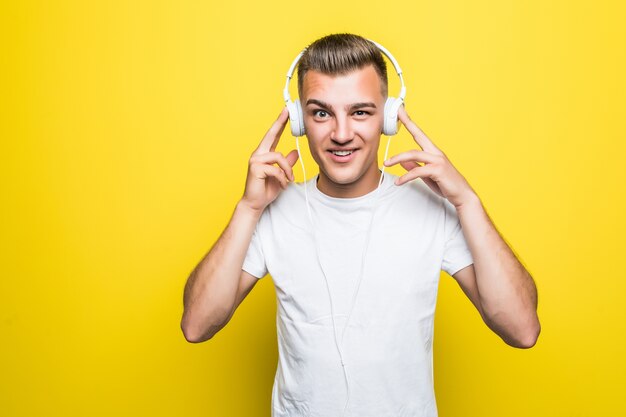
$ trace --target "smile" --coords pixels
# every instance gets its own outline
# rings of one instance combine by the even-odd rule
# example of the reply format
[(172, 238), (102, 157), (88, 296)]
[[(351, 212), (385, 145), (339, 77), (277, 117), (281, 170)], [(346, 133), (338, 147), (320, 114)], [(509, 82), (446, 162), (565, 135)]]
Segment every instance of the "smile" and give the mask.
[(328, 151), (331, 156), (332, 161), (343, 163), (351, 161), (354, 157), (355, 153), (359, 150), (357, 149), (354, 149), (350, 150), (330, 150)]

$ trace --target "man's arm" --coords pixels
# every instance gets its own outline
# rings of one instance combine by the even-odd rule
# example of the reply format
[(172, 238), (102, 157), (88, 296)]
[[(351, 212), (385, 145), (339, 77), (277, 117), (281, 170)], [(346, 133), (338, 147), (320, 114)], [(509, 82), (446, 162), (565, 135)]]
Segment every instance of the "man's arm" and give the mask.
[(195, 343), (204, 341), (209, 339), (227, 324), (241, 301), (254, 285), (256, 278), (242, 270), (243, 265), (256, 225), (265, 209), (294, 178), (292, 168), (298, 157), (297, 151), (293, 150), (286, 157), (275, 150), (288, 118), (288, 111), (284, 107), (278, 118), (273, 124), (249, 159), (248, 170), (244, 195), (236, 206), (232, 218), (220, 237), (208, 253), (196, 267), (188, 279), (184, 291), (184, 311), (181, 323), (181, 328), (187, 340)]
[(238, 291), (241, 283), (246, 284), (241, 290), (241, 294), (247, 294), (254, 284), (250, 279), (244, 281), (245, 277), (242, 267), (254, 230), (260, 216), (259, 212), (251, 209), (240, 202), (236, 206), (232, 218), (220, 237), (211, 249), (190, 275), (184, 289), (184, 311), (181, 323), (181, 328), (187, 340), (194, 343), (202, 342), (209, 339), (221, 329), (229, 320), (236, 307)]
[(420, 177), (430, 189), (440, 196), (445, 198), (456, 208), (462, 230), (474, 260), (474, 264), (459, 271), (454, 275), (464, 291), (479, 311), (489, 327), (502, 337), (505, 342), (516, 347), (528, 348), (535, 344), (540, 332), (540, 326), (536, 311), (537, 305), (537, 292), (533, 279), (498, 233), (482, 205), (477, 195), (466, 180), (446, 156), (411, 119), (404, 108), (400, 107), (398, 117), (413, 137), (422, 150), (410, 150), (394, 156), (383, 162), (387, 166), (399, 164), (408, 171), (395, 181), (397, 186)]
[(478, 196), (474, 194), (473, 198), (456, 207), (463, 234), (473, 257), (474, 264), (455, 273), (454, 277), (481, 314), (485, 323), (509, 345), (520, 348), (529, 348), (535, 345), (541, 329), (537, 313), (537, 291), (533, 279), (498, 232), (485, 210)]

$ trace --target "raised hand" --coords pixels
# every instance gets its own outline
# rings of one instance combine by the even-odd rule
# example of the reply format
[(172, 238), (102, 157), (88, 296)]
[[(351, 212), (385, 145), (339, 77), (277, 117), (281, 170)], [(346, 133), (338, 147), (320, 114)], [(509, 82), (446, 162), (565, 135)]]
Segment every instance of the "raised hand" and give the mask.
[(295, 181), (292, 168), (298, 159), (297, 150), (293, 150), (285, 156), (275, 150), (288, 118), (288, 111), (285, 107), (265, 135), (257, 148), (252, 154), (249, 160), (247, 177), (244, 194), (241, 201), (253, 210), (262, 211), (277, 197), (281, 190), (286, 188), (289, 181)]
[[(419, 177), (437, 194), (448, 199), (455, 207), (459, 207), (467, 201), (471, 200), (475, 195), (474, 191), (466, 180), (452, 164), (445, 154), (438, 148), (410, 118), (403, 106), (401, 106), (398, 115), (400, 120), (410, 133), (422, 150), (410, 150), (396, 155), (384, 161), (384, 166), (392, 166), (399, 163), (408, 172), (398, 178), (395, 185), (401, 185)], [(420, 162), (425, 164), (420, 166)]]

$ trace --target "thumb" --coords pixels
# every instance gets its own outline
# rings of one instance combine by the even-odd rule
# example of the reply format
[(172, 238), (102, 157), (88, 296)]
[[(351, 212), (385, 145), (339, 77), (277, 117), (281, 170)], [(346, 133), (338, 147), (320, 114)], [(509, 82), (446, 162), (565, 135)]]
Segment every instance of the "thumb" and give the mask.
[(294, 149), (295, 150), (293, 150), (287, 154), (286, 158), (289, 164), (293, 167), (298, 159), (299, 155), (298, 156), (298, 151)]

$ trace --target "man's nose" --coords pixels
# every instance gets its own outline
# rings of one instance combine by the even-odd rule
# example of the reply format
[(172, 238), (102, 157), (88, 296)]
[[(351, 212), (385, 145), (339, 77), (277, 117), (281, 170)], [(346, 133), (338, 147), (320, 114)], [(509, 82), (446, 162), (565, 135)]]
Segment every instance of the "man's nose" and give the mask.
[(332, 141), (341, 144), (348, 143), (353, 139), (354, 135), (350, 122), (349, 118), (345, 116), (337, 116), (336, 121), (335, 128), (333, 133), (331, 136)]

